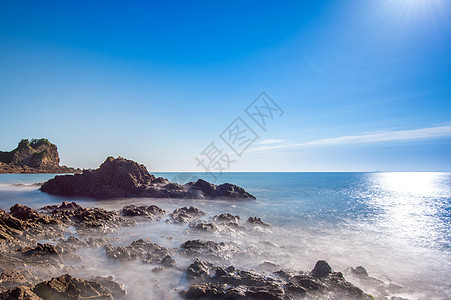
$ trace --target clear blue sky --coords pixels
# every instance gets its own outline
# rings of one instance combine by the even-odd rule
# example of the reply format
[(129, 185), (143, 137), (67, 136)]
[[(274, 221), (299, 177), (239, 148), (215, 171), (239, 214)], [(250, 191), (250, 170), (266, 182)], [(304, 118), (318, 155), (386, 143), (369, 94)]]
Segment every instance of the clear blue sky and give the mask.
[[(331, 171), (412, 170), (451, 171), (451, 2), (446, 0), (284, 1), (261, 1), (169, 1), (150, 3), (146, 1), (2, 1), (0, 5), (0, 150), (12, 150), (21, 138), (46, 137), (59, 146), (62, 163), (80, 167), (96, 167), (109, 155), (120, 155), (142, 162), (152, 171), (201, 171), (195, 159), (212, 141), (227, 150), (219, 135), (239, 115), (255, 130), (259, 137), (241, 157), (235, 157), (229, 171)], [(285, 111), (282, 117), (273, 119), (264, 133), (243, 111), (263, 90)]]

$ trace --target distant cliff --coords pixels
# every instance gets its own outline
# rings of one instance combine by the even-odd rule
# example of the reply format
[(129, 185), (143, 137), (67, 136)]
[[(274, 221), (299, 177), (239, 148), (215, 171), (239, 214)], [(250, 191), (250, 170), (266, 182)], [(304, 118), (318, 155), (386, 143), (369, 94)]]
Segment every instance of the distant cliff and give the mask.
[(81, 170), (59, 165), (60, 161), (57, 146), (51, 143), (46, 139), (33, 139), (30, 141), (27, 139), (22, 139), (19, 143), (16, 149), (9, 152), (0, 151), (0, 173), (73, 173), (80, 172)]

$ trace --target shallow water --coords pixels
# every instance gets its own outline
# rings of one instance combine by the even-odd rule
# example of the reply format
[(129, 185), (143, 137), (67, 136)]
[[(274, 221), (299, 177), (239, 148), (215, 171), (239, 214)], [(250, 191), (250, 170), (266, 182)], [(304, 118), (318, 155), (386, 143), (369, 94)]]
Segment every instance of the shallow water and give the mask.
[[(258, 216), (272, 225), (271, 229), (255, 233), (202, 233), (190, 231), (187, 227), (159, 222), (141, 222), (138, 226), (123, 228), (116, 235), (118, 245), (127, 245), (134, 240), (142, 238), (174, 249), (187, 240), (196, 238), (218, 241), (233, 241), (242, 251), (238, 254), (231, 254), (223, 263), (247, 269), (258, 269), (260, 264), (265, 261), (276, 263), (281, 267), (296, 270), (310, 270), (318, 259), (326, 259), (335, 270), (345, 271), (347, 267), (364, 266), (370, 275), (385, 282), (400, 285), (404, 288), (389, 295), (401, 296), (411, 299), (444, 299), (451, 296), (451, 173), (226, 173), (217, 182), (230, 182), (241, 186), (257, 197), (257, 201), (238, 202), (179, 199), (128, 199), (109, 201), (97, 201), (75, 198), (70, 200), (85, 206), (96, 206), (111, 209), (118, 209), (129, 203), (155, 204), (169, 212), (178, 207), (193, 205), (212, 215), (227, 212), (241, 216), (243, 222), (250, 216)], [(78, 253), (83, 257), (83, 268), (76, 271), (79, 275), (113, 275), (117, 281), (125, 284), (129, 294), (136, 299), (144, 299), (150, 294), (156, 297), (178, 298), (176, 289), (186, 288), (187, 284), (183, 276), (183, 269), (193, 261), (179, 255), (175, 257), (180, 268), (159, 273), (150, 272), (153, 266), (135, 262), (127, 264), (112, 262), (106, 258), (102, 249)], [(44, 174), (16, 175), (0, 175), (0, 208), (7, 209), (16, 202), (36, 208), (66, 200), (62, 198), (41, 193), (33, 183), (45, 181), (55, 175)], [(212, 180), (202, 174), (160, 173), (156, 174), (178, 182), (192, 181), (198, 177)], [(373, 284), (363, 284), (351, 276), (345, 277), (378, 298), (378, 291)]]

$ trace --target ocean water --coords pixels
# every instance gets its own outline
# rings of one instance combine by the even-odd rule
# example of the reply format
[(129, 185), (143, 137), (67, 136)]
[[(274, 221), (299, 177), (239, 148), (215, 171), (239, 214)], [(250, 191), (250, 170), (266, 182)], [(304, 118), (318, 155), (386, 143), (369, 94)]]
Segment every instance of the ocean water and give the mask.
[[(390, 299), (393, 295), (410, 299), (451, 299), (451, 173), (413, 172), (401, 173), (225, 173), (217, 179), (215, 183), (229, 182), (239, 185), (257, 197), (257, 201), (228, 201), (185, 199), (121, 199), (109, 201), (97, 201), (79, 198), (69, 199), (85, 206), (95, 206), (118, 210), (126, 204), (156, 204), (169, 212), (178, 207), (193, 205), (212, 215), (227, 212), (241, 216), (243, 222), (250, 216), (257, 216), (272, 225), (269, 230), (251, 234), (233, 233), (202, 233), (190, 231), (187, 227), (159, 222), (143, 222), (132, 228), (122, 228), (118, 234), (117, 245), (124, 245), (139, 238), (145, 238), (173, 249), (186, 240), (198, 238), (209, 240), (234, 242), (245, 250), (238, 255), (232, 255), (226, 262), (242, 269), (258, 269), (260, 264), (266, 261), (278, 264), (281, 268), (309, 271), (318, 259), (326, 259), (335, 270), (345, 272), (345, 278), (379, 299)], [(79, 275), (113, 275), (117, 281), (124, 283), (130, 295), (137, 299), (145, 299), (151, 296), (177, 299), (177, 290), (188, 287), (181, 270), (192, 261), (182, 256), (175, 258), (182, 268), (162, 274), (151, 273), (149, 267), (138, 263), (125, 266), (110, 262), (100, 249), (94, 252), (82, 252), (84, 267), (77, 271)], [(55, 175), (46, 174), (1, 174), (0, 179), (0, 208), (7, 210), (12, 204), (19, 203), (37, 208), (54, 203), (59, 203), (68, 199), (42, 194), (35, 183), (44, 182)], [(155, 173), (174, 181), (182, 183), (200, 178), (212, 181), (202, 173)], [(364, 266), (373, 280), (364, 282), (346, 272), (348, 267)]]

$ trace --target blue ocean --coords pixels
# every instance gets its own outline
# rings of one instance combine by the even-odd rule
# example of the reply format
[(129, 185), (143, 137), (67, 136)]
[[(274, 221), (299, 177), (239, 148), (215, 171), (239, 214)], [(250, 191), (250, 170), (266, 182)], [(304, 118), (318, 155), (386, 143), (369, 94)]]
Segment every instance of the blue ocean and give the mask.
[[(352, 277), (346, 278), (377, 298), (402, 297), (408, 299), (449, 299), (451, 295), (451, 173), (415, 172), (398, 172), (388, 173), (371, 173), (234, 173), (214, 174), (215, 180), (203, 173), (158, 173), (154, 174), (176, 182), (183, 183), (201, 178), (218, 183), (230, 182), (243, 187), (256, 197), (257, 201), (230, 201), (187, 199), (122, 199), (107, 201), (95, 201), (90, 199), (76, 198), (69, 199), (82, 205), (118, 209), (129, 203), (155, 204), (169, 212), (178, 207), (193, 205), (205, 211), (210, 215), (226, 212), (238, 215), (244, 220), (251, 216), (258, 216), (271, 225), (271, 234), (248, 236), (218, 234), (206, 236), (175, 228), (163, 222), (145, 223), (133, 228), (125, 229), (119, 234), (124, 241), (144, 237), (168, 246), (174, 246), (193, 237), (220, 241), (229, 240), (249, 246), (253, 259), (234, 259), (233, 263), (250, 269), (265, 261), (276, 263), (282, 267), (297, 270), (310, 270), (317, 260), (324, 259), (336, 270), (344, 272), (350, 267), (364, 266), (371, 277), (386, 285), (399, 288), (382, 288), (373, 282), (360, 282)], [(8, 210), (11, 205), (18, 203), (36, 208), (64, 201), (68, 199), (40, 193), (38, 184), (52, 178), (53, 174), (1, 174), (0, 179), (0, 208)], [(113, 273), (128, 286), (142, 284), (149, 278), (131, 278), (106, 263), (100, 252), (95, 255), (89, 253), (89, 259), (96, 259), (87, 270), (102, 272), (106, 275)], [(143, 297), (136, 291), (136, 298)], [(170, 235), (171, 239), (163, 238)]]

